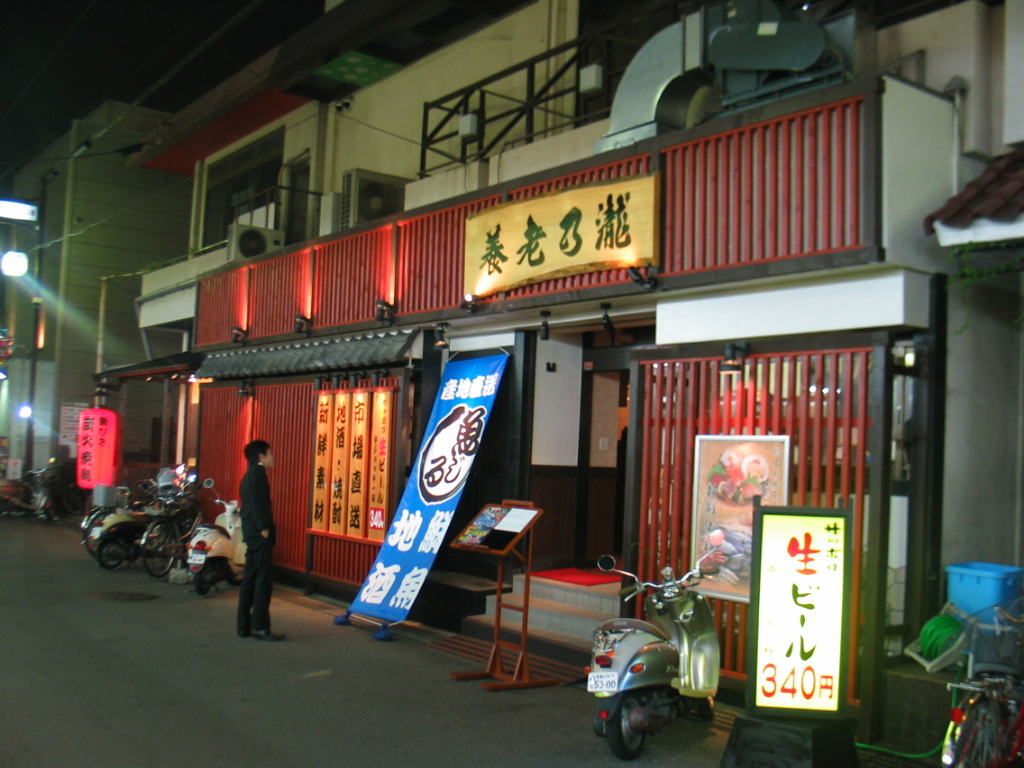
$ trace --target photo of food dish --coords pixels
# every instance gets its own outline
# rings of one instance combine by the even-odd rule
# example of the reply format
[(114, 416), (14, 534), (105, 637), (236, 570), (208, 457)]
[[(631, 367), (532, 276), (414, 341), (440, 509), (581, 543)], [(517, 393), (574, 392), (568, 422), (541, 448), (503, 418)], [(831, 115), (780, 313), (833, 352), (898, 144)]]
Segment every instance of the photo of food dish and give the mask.
[(753, 531), (754, 499), (758, 497), (763, 506), (783, 505), (788, 499), (789, 436), (697, 436), (695, 450), (693, 550), (696, 558), (706, 551), (707, 534), (717, 528), (724, 532), (726, 538), (717, 551), (707, 562), (716, 572), (705, 576), (700, 591), (712, 595), (742, 600), (749, 600)]

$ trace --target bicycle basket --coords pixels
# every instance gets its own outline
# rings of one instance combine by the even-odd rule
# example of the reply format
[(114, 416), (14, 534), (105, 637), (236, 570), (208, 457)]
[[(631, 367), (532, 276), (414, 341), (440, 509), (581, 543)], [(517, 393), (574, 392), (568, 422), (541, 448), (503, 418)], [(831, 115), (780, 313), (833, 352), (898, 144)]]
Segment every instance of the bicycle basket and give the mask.
[(1017, 598), (1006, 610), (999, 607), (986, 608), (969, 617), (965, 631), (968, 641), (969, 668), (967, 673), (972, 677), (979, 673), (992, 672), (1008, 674), (1024, 678), (1024, 600)]

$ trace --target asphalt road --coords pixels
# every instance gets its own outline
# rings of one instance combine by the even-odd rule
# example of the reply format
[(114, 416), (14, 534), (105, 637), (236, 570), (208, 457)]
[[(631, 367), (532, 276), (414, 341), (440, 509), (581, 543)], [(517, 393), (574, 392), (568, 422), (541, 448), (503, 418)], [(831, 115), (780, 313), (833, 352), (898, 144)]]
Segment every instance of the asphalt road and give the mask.
[[(274, 631), (288, 634), (285, 643), (266, 643), (234, 635), (235, 587), (201, 598), (187, 587), (149, 578), (139, 563), (112, 572), (100, 569), (80, 545), (77, 530), (67, 525), (2, 516), (0, 530), (0, 768), (232, 766), (395, 766), (591, 768), (623, 765), (591, 731), (592, 700), (581, 684), (488, 693), (477, 682), (449, 680), (449, 672), (472, 670), (474, 662), (425, 646), (440, 635), (422, 626), (396, 626), (392, 642), (375, 641), (367, 628), (334, 626), (333, 619), (343, 608), (278, 587), (271, 607)], [(731, 714), (722, 708), (714, 723), (677, 721), (649, 742), (634, 766), (718, 767), (728, 738)]]

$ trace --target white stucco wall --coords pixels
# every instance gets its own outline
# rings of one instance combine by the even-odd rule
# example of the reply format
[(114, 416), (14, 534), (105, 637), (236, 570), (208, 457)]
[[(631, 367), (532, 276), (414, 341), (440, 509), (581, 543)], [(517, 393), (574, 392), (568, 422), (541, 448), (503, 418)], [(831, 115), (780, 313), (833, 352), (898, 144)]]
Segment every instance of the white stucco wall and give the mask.
[[(552, 333), (548, 340), (538, 340), (535, 379), (535, 405), (533, 413), (533, 464), (545, 466), (577, 466), (578, 460), (581, 402), (582, 356), (581, 336)], [(553, 371), (548, 370), (549, 365), (555, 366)]]
[(999, 286), (975, 286), (967, 296), (961, 288), (953, 287), (949, 290), (950, 308), (948, 351), (942, 555), (943, 564), (974, 561), (1022, 565), (1021, 417), (1021, 346), (1019, 278), (1015, 277)]
[(924, 271), (948, 271), (948, 257), (935, 238), (925, 233), (923, 222), (926, 216), (939, 208), (956, 192), (956, 165), (958, 157), (953, 104), (945, 98), (894, 78), (885, 78), (882, 109), (881, 176), (881, 236), (887, 263), (910, 267)]

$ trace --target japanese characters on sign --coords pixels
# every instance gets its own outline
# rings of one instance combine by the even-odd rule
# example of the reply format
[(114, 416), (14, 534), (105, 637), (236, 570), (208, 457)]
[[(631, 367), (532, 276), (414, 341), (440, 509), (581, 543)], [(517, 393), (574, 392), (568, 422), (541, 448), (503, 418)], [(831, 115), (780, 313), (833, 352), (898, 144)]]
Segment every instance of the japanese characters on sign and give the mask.
[(328, 530), (331, 495), (331, 463), (333, 407), (334, 395), (327, 393), (320, 393), (317, 397), (314, 454), (314, 474), (312, 498), (312, 511), (310, 528), (321, 531)]
[(394, 395), (391, 391), (319, 392), (317, 396), (310, 529), (377, 540), (383, 540), (392, 469), (391, 420)]
[(753, 672), (750, 678), (755, 707), (811, 714), (840, 714), (843, 704), (844, 659), (848, 578), (849, 515), (841, 510), (798, 510), (782, 508), (762, 508), (755, 523), (755, 572)]
[(367, 525), (366, 532), (367, 538), (374, 540), (384, 540), (386, 513), (389, 505), (390, 497), (391, 429), (393, 392), (376, 392), (373, 398), (370, 449), (367, 456), (369, 481), (366, 518)]
[(330, 496), (328, 507), (328, 530), (333, 533), (345, 534), (346, 528), (349, 479), (349, 463), (351, 450), (350, 417), (352, 396), (350, 392), (335, 394), (332, 428), (332, 469), (329, 482)]
[(408, 481), (379, 554), (351, 607), (352, 612), (392, 622), (404, 620), (415, 600), (444, 541), (481, 442), (507, 360), (507, 355), (451, 361), (447, 365), (423, 439)]
[(464, 293), (481, 296), (567, 275), (613, 268), (656, 265), (659, 257), (658, 229), (656, 221), (659, 185), (657, 173), (572, 188), (559, 192), (485, 209), (468, 216), (466, 224), (464, 278)]
[(348, 536), (365, 537), (366, 525), (367, 473), (370, 436), (370, 392), (357, 392), (352, 394), (349, 417), (350, 421), (350, 442), (346, 504), (344, 508), (345, 532)]
[(101, 408), (88, 408), (81, 412), (79, 423), (77, 467), (77, 481), (79, 486), (85, 489), (91, 489), (97, 486), (110, 486), (116, 484), (116, 470), (118, 455), (118, 441), (119, 429), (117, 412)]

